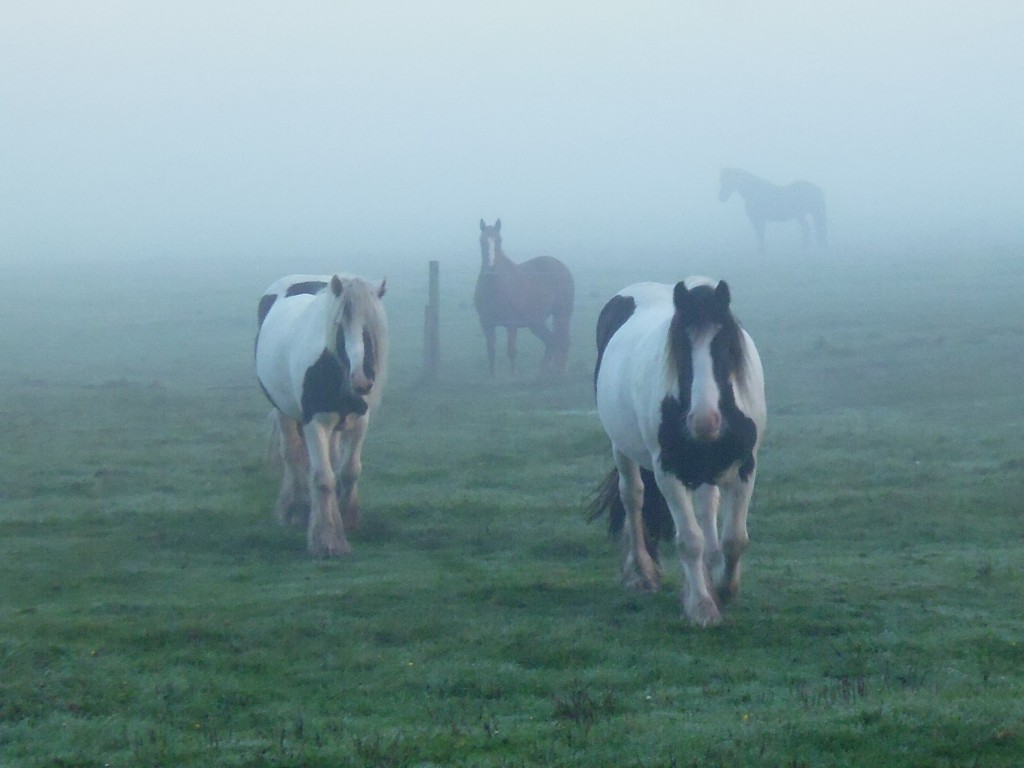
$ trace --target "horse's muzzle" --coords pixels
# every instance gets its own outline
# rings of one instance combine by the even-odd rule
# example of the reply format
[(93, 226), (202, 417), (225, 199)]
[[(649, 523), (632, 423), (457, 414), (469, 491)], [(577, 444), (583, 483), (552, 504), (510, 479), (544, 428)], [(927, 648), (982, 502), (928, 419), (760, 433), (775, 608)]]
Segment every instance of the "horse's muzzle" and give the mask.
[(352, 376), (351, 382), (353, 391), (360, 396), (367, 396), (373, 387), (374, 379), (359, 371)]
[(722, 417), (719, 411), (715, 410), (710, 412), (696, 413), (692, 412), (687, 415), (686, 420), (687, 428), (695, 439), (703, 441), (714, 441), (720, 436), (722, 427)]

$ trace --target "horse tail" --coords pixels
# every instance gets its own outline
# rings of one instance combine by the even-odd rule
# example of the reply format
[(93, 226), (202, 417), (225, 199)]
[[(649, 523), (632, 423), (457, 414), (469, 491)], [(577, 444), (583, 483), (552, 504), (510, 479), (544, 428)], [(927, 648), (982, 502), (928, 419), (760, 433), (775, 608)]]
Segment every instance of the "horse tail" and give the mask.
[(281, 433), (279, 419), (277, 415), (277, 411), (272, 409), (269, 413), (267, 419), (267, 441), (265, 459), (268, 466), (274, 470), (280, 470), (283, 466), (283, 462), (281, 452), (281, 448), (283, 437)]
[(815, 188), (816, 193), (810, 209), (810, 214), (814, 221), (816, 234), (819, 246), (823, 248), (827, 247), (827, 217), (825, 199), (823, 191), (819, 188)]
[[(657, 486), (653, 473), (641, 467), (640, 472), (644, 487), (642, 514), (645, 532), (645, 543), (649, 552), (656, 557), (658, 541), (671, 541), (675, 535), (674, 523), (666, 501)], [(600, 483), (588, 508), (588, 521), (592, 521), (607, 513), (609, 518), (609, 533), (614, 536), (618, 535), (624, 526), (626, 513), (619, 491), (619, 474), (617, 469), (613, 468)]]
[(571, 340), (570, 334), (571, 318), (574, 307), (574, 280), (569, 270), (562, 265), (563, 275), (558, 284), (552, 306), (552, 327), (553, 343), (557, 368), (563, 371), (566, 367)]
[(588, 505), (588, 522), (592, 522), (607, 513), (609, 517), (609, 533), (614, 535), (620, 532), (624, 522), (625, 512), (618, 489), (618, 479), (619, 475), (617, 470), (613, 467), (601, 482)]

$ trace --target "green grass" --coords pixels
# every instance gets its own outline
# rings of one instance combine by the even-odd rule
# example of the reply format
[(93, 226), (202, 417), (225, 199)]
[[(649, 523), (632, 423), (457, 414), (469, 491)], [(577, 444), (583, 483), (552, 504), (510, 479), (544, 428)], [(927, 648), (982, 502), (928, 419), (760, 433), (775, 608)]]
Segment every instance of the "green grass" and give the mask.
[[(886, 255), (900, 268), (847, 253), (820, 262), (759, 264), (723, 255), (717, 267), (653, 258), (642, 272), (610, 267), (577, 271), (577, 310), (569, 380), (542, 386), (529, 377), (540, 356), (533, 338), (521, 337), (522, 379), (486, 379), (482, 338), (471, 309), (472, 271), (443, 263), (443, 380), (431, 388), (418, 383), (426, 268), (390, 265), (388, 298), (394, 351), (392, 380), (367, 441), (361, 490), (366, 516), (349, 558), (330, 562), (307, 557), (303, 531), (279, 528), (270, 512), (277, 481), (265, 464), (267, 407), (251, 375), (254, 295), (286, 266), (195, 265), (188, 279), (180, 265), (98, 266), (55, 286), (21, 266), (0, 337), (0, 435), (0, 764), (15, 766), (197, 765), (240, 766), (1014, 766), (1024, 755), (1024, 582), (1024, 415), (1019, 387), (1024, 368), (1024, 285), (1017, 253), (944, 253), (942, 262), (903, 252)], [(586, 525), (583, 506), (610, 462), (591, 393), (592, 324), (605, 297), (633, 279), (667, 279), (702, 271), (730, 278), (737, 311), (759, 344), (768, 378), (769, 430), (761, 456), (743, 589), (720, 628), (698, 631), (680, 617), (678, 567), (666, 549), (666, 585), (658, 595), (628, 595), (617, 585), (616, 549), (600, 524)]]

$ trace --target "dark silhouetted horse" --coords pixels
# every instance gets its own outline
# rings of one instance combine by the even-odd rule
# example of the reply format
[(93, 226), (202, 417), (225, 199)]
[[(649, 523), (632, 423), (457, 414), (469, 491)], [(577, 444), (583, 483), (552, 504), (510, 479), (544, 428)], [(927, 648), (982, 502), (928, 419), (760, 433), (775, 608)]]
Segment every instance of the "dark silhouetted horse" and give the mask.
[(809, 244), (809, 218), (813, 221), (817, 242), (820, 248), (826, 248), (827, 238), (826, 210), (824, 195), (820, 187), (806, 181), (799, 181), (780, 187), (740, 169), (726, 168), (721, 173), (719, 200), (725, 202), (735, 191), (743, 198), (747, 214), (755, 230), (759, 251), (764, 253), (764, 232), (766, 222), (798, 221), (802, 229), (802, 243), (805, 250)]
[[(568, 268), (559, 260), (549, 256), (540, 256), (518, 264), (507, 257), (501, 247), (500, 218), (490, 227), (481, 218), (480, 227), (481, 267), (475, 290), (474, 302), (486, 340), (490, 374), (495, 376), (495, 337), (497, 325), (507, 329), (508, 353), (513, 375), (516, 371), (517, 329), (526, 327), (545, 344), (545, 352), (541, 368), (542, 374), (559, 375), (565, 372), (570, 342), (570, 322), (574, 301), (574, 280)], [(548, 316), (552, 318), (551, 328), (547, 324)]]

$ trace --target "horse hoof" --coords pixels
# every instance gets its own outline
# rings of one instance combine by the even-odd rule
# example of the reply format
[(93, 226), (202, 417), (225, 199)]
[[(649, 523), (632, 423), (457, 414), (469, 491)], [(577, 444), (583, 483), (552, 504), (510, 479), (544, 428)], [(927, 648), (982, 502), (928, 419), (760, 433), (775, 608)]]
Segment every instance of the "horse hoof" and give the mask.
[(723, 568), (716, 576), (714, 582), (718, 599), (721, 604), (729, 602), (737, 596), (740, 590), (740, 585), (741, 575), (739, 565), (730, 571)]
[(355, 530), (359, 528), (361, 523), (362, 513), (361, 507), (357, 504), (351, 504), (348, 508), (341, 511), (341, 516), (343, 524), (346, 530)]
[(725, 604), (731, 602), (737, 596), (739, 589), (739, 584), (724, 584), (717, 589), (716, 591), (718, 599), (721, 604)]
[(296, 502), (275, 506), (275, 517), (282, 526), (299, 526), (304, 527), (307, 525), (310, 512), (309, 506), (309, 502)]
[(341, 539), (342, 540), (319, 545), (311, 549), (311, 554), (316, 557), (329, 558), (345, 556), (351, 554), (351, 547), (347, 540)]
[(652, 594), (658, 592), (660, 588), (660, 581), (656, 578), (653, 579), (645, 577), (639, 573), (626, 574), (623, 578), (623, 586), (627, 592), (643, 594)]
[(684, 606), (684, 610), (687, 618), (698, 627), (705, 628), (717, 625), (721, 623), (722, 619), (719, 609), (713, 598), (707, 597), (699, 599), (693, 604)]

